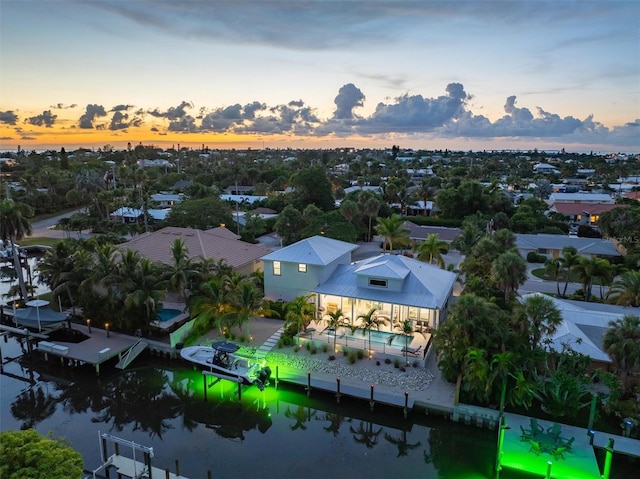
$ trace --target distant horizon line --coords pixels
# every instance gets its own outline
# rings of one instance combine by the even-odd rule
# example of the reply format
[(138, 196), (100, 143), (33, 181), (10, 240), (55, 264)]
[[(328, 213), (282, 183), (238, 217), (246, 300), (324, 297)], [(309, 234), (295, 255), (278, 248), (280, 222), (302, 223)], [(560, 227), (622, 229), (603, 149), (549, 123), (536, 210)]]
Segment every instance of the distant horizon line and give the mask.
[[(406, 147), (399, 151), (414, 151), (441, 152), (445, 151), (459, 153), (529, 153), (564, 154), (584, 154), (597, 156), (614, 155), (620, 155), (633, 156), (640, 155), (640, 151), (597, 151), (593, 149), (581, 150), (570, 150), (554, 148), (545, 149), (537, 148), (524, 149), (520, 148), (465, 149), (445, 148), (412, 148)], [(205, 150), (212, 151), (323, 151), (350, 150), (361, 151), (365, 150), (382, 151), (391, 150), (391, 147), (357, 147), (353, 146), (306, 148), (282, 147), (266, 147), (256, 148), (251, 146), (243, 147), (205, 147)], [(62, 147), (65, 151), (72, 152), (80, 150), (86, 150), (97, 153), (103, 151), (103, 147), (94, 147), (80, 146), (69, 150), (63, 146), (59, 148), (22, 148), (18, 144), (18, 148), (8, 149), (0, 147), (0, 154), (10, 154), (35, 152), (39, 154), (52, 151), (58, 153)], [(130, 149), (133, 150), (138, 146), (157, 149), (164, 151), (170, 150), (181, 151), (203, 151), (202, 147), (182, 146), (178, 145), (179, 149), (173, 146), (167, 147), (151, 144), (137, 144)], [(128, 151), (128, 147), (120, 148), (113, 147), (110, 152)]]

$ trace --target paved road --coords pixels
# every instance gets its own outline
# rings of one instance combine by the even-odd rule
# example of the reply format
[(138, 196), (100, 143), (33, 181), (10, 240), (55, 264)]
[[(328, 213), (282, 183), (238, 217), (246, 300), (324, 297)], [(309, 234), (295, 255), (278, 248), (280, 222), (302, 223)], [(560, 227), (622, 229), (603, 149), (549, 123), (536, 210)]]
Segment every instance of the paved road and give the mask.
[[(52, 229), (52, 227), (58, 223), (61, 219), (69, 217), (76, 213), (84, 211), (84, 209), (78, 209), (43, 220), (31, 223), (32, 231), (31, 237), (43, 237), (64, 239), (65, 238), (69, 238), (70, 233), (63, 230)], [(81, 236), (86, 238), (91, 236), (91, 234), (82, 232)], [(77, 233), (71, 233), (70, 234), (77, 237)]]

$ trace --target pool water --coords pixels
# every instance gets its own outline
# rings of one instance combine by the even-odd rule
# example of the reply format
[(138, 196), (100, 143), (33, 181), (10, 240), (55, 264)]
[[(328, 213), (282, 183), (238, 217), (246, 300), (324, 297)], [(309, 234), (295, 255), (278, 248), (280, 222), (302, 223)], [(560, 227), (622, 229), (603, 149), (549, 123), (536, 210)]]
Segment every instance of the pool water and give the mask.
[[(372, 344), (388, 348), (400, 350), (405, 347), (405, 344), (410, 344), (414, 336), (405, 336), (401, 334), (397, 334), (389, 332), (375, 330), (367, 331), (359, 328), (352, 332), (350, 328), (340, 326), (337, 330), (337, 339), (340, 343), (352, 341), (364, 341), (368, 343), (370, 338)], [(322, 333), (329, 337), (333, 338), (334, 334), (334, 330), (326, 329)]]
[(159, 322), (165, 322), (170, 320), (183, 313), (182, 312), (182, 311), (175, 309), (168, 308), (164, 308), (160, 310), (159, 310), (156, 317)]

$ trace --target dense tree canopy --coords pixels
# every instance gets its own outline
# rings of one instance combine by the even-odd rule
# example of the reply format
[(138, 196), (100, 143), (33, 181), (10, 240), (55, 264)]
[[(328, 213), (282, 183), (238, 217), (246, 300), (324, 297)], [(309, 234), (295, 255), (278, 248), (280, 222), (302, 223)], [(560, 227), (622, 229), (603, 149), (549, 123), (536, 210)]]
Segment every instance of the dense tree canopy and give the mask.
[(21, 431), (8, 431), (0, 433), (0, 476), (4, 479), (81, 479), (83, 471), (83, 461), (81, 455), (59, 440), (54, 440), (40, 436), (33, 428)]

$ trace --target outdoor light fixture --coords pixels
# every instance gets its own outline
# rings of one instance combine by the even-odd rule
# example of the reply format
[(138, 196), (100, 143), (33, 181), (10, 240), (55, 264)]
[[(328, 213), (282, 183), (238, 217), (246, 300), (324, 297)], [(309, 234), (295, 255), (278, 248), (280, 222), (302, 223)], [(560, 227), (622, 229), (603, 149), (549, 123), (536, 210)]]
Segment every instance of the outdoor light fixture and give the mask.
[(87, 318), (86, 321), (86, 322), (88, 329), (88, 333), (91, 334), (91, 319)]
[(110, 323), (105, 323), (105, 329), (107, 338), (109, 338), (110, 337), (109, 324)]

